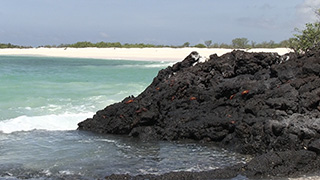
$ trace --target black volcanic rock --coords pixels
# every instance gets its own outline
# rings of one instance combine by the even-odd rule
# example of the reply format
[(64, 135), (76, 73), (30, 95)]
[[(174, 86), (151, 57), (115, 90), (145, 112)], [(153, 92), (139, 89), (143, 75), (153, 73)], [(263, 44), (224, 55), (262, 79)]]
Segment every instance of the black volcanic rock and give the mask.
[[(290, 154), (303, 154), (302, 150), (308, 149), (306, 157), (320, 152), (319, 140), (320, 136), (320, 77), (320, 50), (315, 50), (307, 53), (303, 56), (292, 54), (281, 56), (275, 53), (249, 53), (241, 51), (234, 51), (219, 57), (214, 54), (205, 62), (199, 62), (199, 57), (197, 53), (193, 52), (181, 62), (160, 71), (149, 87), (137, 97), (127, 97), (121, 102), (109, 106), (97, 112), (93, 117), (79, 123), (79, 129), (92, 131), (100, 133), (125, 134), (147, 140), (158, 139), (167, 140), (190, 139), (218, 142), (221, 146), (230, 148), (239, 152), (247, 154), (258, 154), (278, 152), (288, 152), (280, 156), (293, 158)], [(265, 170), (261, 169), (263, 175), (276, 175), (280, 173), (268, 171), (269, 163)], [(249, 162), (246, 172), (253, 172)], [(284, 175), (292, 174), (292, 171), (284, 171)], [(304, 172), (313, 169), (308, 167)]]

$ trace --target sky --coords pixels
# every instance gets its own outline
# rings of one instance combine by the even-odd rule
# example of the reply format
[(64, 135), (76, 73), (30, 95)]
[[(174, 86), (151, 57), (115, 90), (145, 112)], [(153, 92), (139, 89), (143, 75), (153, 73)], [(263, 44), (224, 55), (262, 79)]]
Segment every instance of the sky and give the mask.
[(19, 45), (28, 45), (35, 46), (69, 44), (81, 41), (99, 42), (146, 43), (161, 45), (181, 45), (187, 42), (193, 45), (209, 40), (215, 43), (224, 43), (231, 44), (232, 39), (245, 37), (251, 41), (260, 42), (272, 40), (278, 42), (288, 39), (293, 36), (295, 28), (303, 29), (305, 24), (319, 20), (314, 11), (320, 7), (320, 0), (194, 0), (0, 0), (0, 43), (9, 43)]

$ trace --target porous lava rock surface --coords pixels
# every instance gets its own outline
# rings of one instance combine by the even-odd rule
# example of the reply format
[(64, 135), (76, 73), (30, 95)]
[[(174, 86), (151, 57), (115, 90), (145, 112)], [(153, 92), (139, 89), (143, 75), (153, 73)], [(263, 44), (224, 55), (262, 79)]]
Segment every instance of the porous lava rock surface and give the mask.
[(108, 134), (121, 134), (137, 137), (145, 141), (152, 140), (169, 140), (192, 139), (199, 140), (204, 142), (211, 141), (215, 142), (219, 145), (244, 154), (250, 154), (256, 156), (253, 160), (246, 164), (231, 167), (233, 174), (244, 174), (249, 177), (266, 176), (289, 176), (295, 174), (311, 172), (319, 168), (320, 138), (320, 77), (320, 49), (315, 49), (302, 55), (292, 53), (281, 56), (275, 53), (252, 53), (236, 50), (219, 57), (215, 54), (211, 55), (209, 59), (204, 62), (200, 62), (200, 57), (197, 52), (193, 52), (182, 61), (160, 71), (151, 84), (141, 94), (136, 97), (131, 96), (126, 98), (121, 102), (113, 104), (98, 112), (91, 118), (79, 123), (79, 129)]

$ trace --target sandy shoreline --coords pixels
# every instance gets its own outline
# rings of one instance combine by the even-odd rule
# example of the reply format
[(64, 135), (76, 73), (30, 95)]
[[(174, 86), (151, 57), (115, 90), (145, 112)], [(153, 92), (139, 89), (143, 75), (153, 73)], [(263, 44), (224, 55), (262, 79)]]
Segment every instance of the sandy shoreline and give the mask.
[[(140, 61), (169, 61), (173, 62), (182, 60), (193, 51), (197, 51), (202, 57), (208, 57), (212, 54), (216, 54), (219, 56), (232, 51), (234, 49), (230, 49), (188, 48), (66, 48), (32, 48), (28, 49), (0, 49), (0, 55), (8, 55), (31, 56), (42, 56), (59, 57), (82, 58), (107, 59), (139, 60)], [(250, 49), (244, 51), (253, 52), (276, 52), (280, 55), (290, 52), (290, 49), (284, 48), (276, 48), (274, 49)]]

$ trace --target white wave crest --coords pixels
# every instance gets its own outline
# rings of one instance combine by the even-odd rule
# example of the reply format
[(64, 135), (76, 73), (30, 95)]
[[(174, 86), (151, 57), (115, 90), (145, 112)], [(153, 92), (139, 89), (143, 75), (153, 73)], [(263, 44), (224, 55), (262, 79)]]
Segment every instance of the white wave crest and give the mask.
[(74, 114), (68, 113), (56, 115), (52, 114), (53, 115), (35, 116), (30, 117), (28, 116), (20, 116), (16, 118), (0, 121), (0, 132), (6, 133), (10, 133), (20, 131), (42, 130), (54, 131), (65, 130), (74, 130), (78, 128), (77, 124), (82, 121), (89, 117), (90, 117), (94, 116), (92, 112), (88, 113), (80, 113)]
[(142, 64), (144, 65), (139, 64), (135, 64), (129, 65), (131, 64), (123, 65), (119, 65), (119, 67), (132, 68), (165, 68), (169, 66), (171, 66), (176, 63), (171, 62), (169, 63), (165, 63), (149, 64)]

